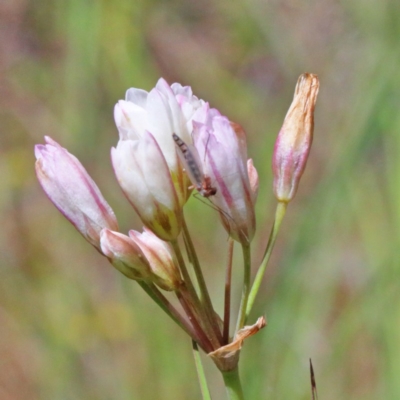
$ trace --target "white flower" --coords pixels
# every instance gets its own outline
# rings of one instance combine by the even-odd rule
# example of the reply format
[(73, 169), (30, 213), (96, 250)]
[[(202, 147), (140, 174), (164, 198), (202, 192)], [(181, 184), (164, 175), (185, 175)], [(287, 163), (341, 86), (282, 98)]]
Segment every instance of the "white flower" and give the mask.
[(114, 116), (120, 137), (120, 141), (129, 140), (140, 140), (146, 132), (150, 132), (158, 144), (165, 159), (171, 174), (171, 178), (177, 194), (180, 206), (184, 205), (188, 196), (187, 190), (188, 182), (178, 158), (176, 152), (172, 134), (176, 134), (188, 143), (192, 142), (191, 135), (193, 128), (193, 121), (204, 122), (207, 118), (208, 104), (194, 96), (190, 87), (184, 87), (176, 83), (171, 86), (161, 78), (150, 92), (134, 88), (128, 89), (125, 100), (121, 100), (115, 105)]

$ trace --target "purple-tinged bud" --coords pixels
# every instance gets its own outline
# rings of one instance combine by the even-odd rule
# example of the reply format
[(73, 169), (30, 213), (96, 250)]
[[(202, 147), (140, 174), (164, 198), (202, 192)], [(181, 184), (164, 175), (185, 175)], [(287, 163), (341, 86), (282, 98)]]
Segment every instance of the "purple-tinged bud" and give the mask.
[(132, 239), (127, 236), (117, 232), (114, 232), (108, 229), (102, 229), (100, 236), (101, 251), (109, 260), (112, 265), (119, 271), (130, 279), (139, 280), (152, 280), (152, 273), (148, 261), (140, 248)]
[(38, 179), (43, 189), (49, 198), (59, 210), (93, 246), (100, 250), (100, 231), (104, 228), (108, 228), (114, 230), (118, 230), (118, 224), (114, 212), (103, 197), (99, 189), (77, 158), (70, 153), (49, 137), (45, 137), (46, 145), (35, 145), (35, 155), (37, 160), (35, 166)]
[(313, 74), (305, 73), (300, 76), (297, 83), (292, 103), (288, 111), (281, 129), (278, 135), (275, 145), (272, 164), (274, 177), (274, 183), (273, 185), (274, 193), (278, 201), (287, 203), (292, 200), (296, 193), (300, 179), (305, 168), (312, 142), (314, 125), (314, 110), (319, 89), (319, 80), (317, 76)]
[(195, 123), (193, 132), (194, 144), (199, 154), (199, 158), (203, 163), (202, 168), (212, 187), (216, 188), (216, 193), (211, 197), (214, 205), (218, 208), (222, 222), (229, 235), (234, 239), (244, 244), (250, 244), (255, 232), (255, 218), (254, 207), (257, 194), (258, 179), (256, 170), (252, 162), (248, 162), (247, 155), (246, 135), (243, 129), (237, 124), (231, 122), (225, 117), (214, 111), (214, 115), (210, 115), (207, 124)]
[(152, 232), (144, 227), (144, 232), (142, 233), (132, 230), (129, 233), (130, 238), (139, 246), (149, 263), (153, 276), (153, 282), (163, 289), (168, 291), (177, 290), (182, 283), (181, 277), (174, 252), (170, 245), (160, 239)]

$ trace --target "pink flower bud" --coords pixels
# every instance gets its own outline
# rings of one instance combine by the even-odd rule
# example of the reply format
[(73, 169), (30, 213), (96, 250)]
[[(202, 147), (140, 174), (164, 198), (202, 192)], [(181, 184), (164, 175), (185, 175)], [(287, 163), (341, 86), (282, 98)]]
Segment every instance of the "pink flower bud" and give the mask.
[(170, 291), (178, 289), (182, 282), (175, 255), (170, 245), (160, 239), (149, 230), (145, 228), (143, 233), (132, 230), (129, 233), (130, 238), (139, 246), (149, 263), (153, 276), (153, 281), (160, 287), (165, 290)]
[(249, 244), (255, 233), (255, 221), (254, 206), (257, 194), (258, 180), (257, 173), (251, 161), (248, 164), (245, 133), (239, 125), (230, 122), (226, 117), (222, 116), (215, 110), (210, 110), (209, 119), (206, 124), (195, 124), (194, 135), (194, 144), (199, 154), (199, 158), (203, 164), (202, 168), (210, 186), (216, 189), (216, 194), (209, 198), (218, 209), (224, 226), (232, 238), (244, 244)]
[(116, 148), (112, 148), (112, 161), (116, 176), (123, 191), (144, 224), (154, 232), (160, 238), (168, 241), (176, 239), (181, 229), (182, 212), (168, 166), (157, 142), (149, 132), (144, 132), (142, 137), (137, 140), (120, 140)]
[(293, 100), (285, 118), (283, 125), (278, 135), (275, 145), (272, 164), (274, 177), (274, 182), (273, 187), (275, 196), (279, 201), (287, 203), (295, 196), (299, 182), (305, 168), (312, 142), (313, 137), (314, 119), (314, 110), (319, 88), (319, 81), (316, 75), (305, 73), (300, 76), (297, 83)]
[(49, 137), (45, 137), (46, 145), (35, 145), (35, 155), (37, 160), (35, 166), (38, 179), (43, 189), (49, 198), (59, 210), (93, 246), (100, 249), (99, 239), (100, 231), (104, 228), (118, 230), (117, 220), (113, 211), (103, 197), (99, 189), (77, 158), (70, 153)]
[(127, 236), (117, 232), (114, 232), (108, 229), (102, 229), (100, 236), (101, 249), (103, 253), (110, 261), (114, 267), (130, 279), (139, 280), (151, 280), (152, 276), (151, 270), (148, 262), (145, 256), (137, 244), (132, 239)]

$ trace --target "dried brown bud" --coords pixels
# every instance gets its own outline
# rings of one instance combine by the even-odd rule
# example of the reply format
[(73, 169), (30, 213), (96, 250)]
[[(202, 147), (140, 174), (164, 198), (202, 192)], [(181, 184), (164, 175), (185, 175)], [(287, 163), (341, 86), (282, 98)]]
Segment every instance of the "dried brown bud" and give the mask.
[(295, 90), (294, 97), (276, 141), (274, 150), (272, 168), (273, 166), (274, 182), (273, 187), (275, 196), (279, 201), (287, 203), (293, 198), (296, 193), (299, 182), (305, 168), (312, 142), (314, 123), (314, 110), (319, 88), (319, 81), (317, 75), (306, 73), (299, 77)]

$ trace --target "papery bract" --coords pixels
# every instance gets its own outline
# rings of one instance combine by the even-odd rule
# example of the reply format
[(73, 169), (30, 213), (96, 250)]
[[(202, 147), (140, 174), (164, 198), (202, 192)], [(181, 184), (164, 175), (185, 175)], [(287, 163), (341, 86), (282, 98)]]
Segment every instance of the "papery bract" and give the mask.
[(230, 343), (227, 344), (208, 354), (213, 360), (218, 368), (222, 371), (230, 371), (236, 368), (239, 361), (239, 357), (241, 349), (245, 340), (250, 337), (257, 333), (266, 326), (266, 320), (263, 316), (258, 318), (255, 324), (248, 326), (244, 326), (243, 328), (236, 332), (235, 336)]
[(314, 110), (319, 88), (319, 81), (316, 75), (305, 73), (300, 76), (297, 83), (292, 103), (287, 113), (282, 127), (279, 133), (275, 144), (272, 164), (274, 177), (273, 187), (275, 196), (279, 201), (287, 203), (295, 196), (300, 179), (304, 171), (313, 139), (314, 119)]
[(145, 228), (143, 233), (132, 230), (129, 233), (130, 238), (138, 245), (148, 260), (150, 267), (154, 275), (154, 282), (163, 289), (170, 291), (179, 289), (182, 282), (175, 255), (170, 245), (160, 239), (149, 230)]
[(103, 197), (99, 189), (77, 158), (70, 153), (49, 137), (45, 137), (46, 145), (35, 145), (35, 155), (37, 159), (35, 166), (38, 179), (43, 189), (54, 204), (60, 211), (93, 246), (100, 249), (99, 240), (100, 231), (104, 228), (108, 228), (114, 230), (118, 230), (118, 224), (114, 212)]
[[(204, 124), (195, 124), (194, 135), (194, 142), (203, 163), (203, 170), (205, 175), (210, 178), (211, 185), (218, 190), (212, 200), (219, 210), (222, 221), (229, 234), (236, 240), (244, 244), (249, 244), (255, 233), (255, 221), (254, 206), (257, 194), (257, 174), (251, 161), (248, 167), (246, 139), (244, 131), (239, 125), (232, 123), (225, 117), (214, 111), (214, 115)], [(249, 172), (252, 178), (252, 186), (250, 183)]]
[(160, 238), (168, 241), (176, 239), (181, 229), (182, 212), (165, 158), (158, 144), (150, 133), (145, 131), (139, 139), (133, 140), (120, 140), (116, 148), (112, 148), (112, 161), (116, 176), (122, 189), (143, 222), (148, 227)]

